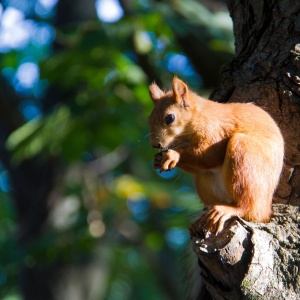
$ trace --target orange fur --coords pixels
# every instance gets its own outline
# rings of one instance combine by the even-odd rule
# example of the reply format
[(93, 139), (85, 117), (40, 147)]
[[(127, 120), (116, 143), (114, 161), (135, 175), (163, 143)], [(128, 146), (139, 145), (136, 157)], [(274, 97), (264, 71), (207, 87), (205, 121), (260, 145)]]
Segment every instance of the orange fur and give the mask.
[[(236, 215), (251, 221), (267, 222), (271, 214), (272, 197), (278, 183), (282, 168), (284, 152), (284, 142), (278, 126), (267, 112), (253, 104), (237, 103), (220, 104), (203, 98), (188, 89), (185, 83), (174, 77), (172, 91), (164, 92), (155, 84), (150, 85), (150, 95), (155, 105), (149, 119), (151, 146), (165, 150), (156, 155), (154, 161), (154, 167), (164, 171), (177, 166), (193, 175), (197, 192), (204, 204), (210, 208), (205, 217), (200, 220), (206, 223), (207, 230), (218, 233), (222, 230), (226, 220)], [(174, 119), (170, 124), (166, 124), (167, 115), (173, 115)]]

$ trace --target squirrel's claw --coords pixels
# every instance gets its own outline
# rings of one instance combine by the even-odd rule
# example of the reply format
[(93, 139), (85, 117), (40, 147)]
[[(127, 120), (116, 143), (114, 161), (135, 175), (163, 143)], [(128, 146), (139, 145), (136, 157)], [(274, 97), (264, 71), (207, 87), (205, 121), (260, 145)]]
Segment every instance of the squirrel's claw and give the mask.
[(237, 208), (231, 206), (221, 205), (216, 205), (207, 207), (208, 211), (189, 227), (189, 231), (191, 236), (202, 234), (204, 234), (204, 237), (207, 238), (212, 234), (217, 235), (221, 233), (224, 230), (226, 221), (232, 217), (237, 215)]
[(237, 215), (237, 210), (235, 207), (223, 205), (214, 205), (208, 212), (205, 216), (204, 214), (202, 221), (205, 222), (204, 229), (213, 233), (217, 235), (223, 231), (224, 229), (225, 222), (231, 218), (232, 217)]

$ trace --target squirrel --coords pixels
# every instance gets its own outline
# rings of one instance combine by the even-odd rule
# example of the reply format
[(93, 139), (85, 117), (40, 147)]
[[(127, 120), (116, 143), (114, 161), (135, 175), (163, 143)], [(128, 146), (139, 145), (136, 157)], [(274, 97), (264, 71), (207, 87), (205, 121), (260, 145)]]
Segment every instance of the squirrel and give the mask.
[(219, 103), (201, 97), (189, 89), (183, 81), (174, 76), (172, 84), (172, 90), (164, 92), (154, 82), (148, 89), (155, 106), (149, 117), (150, 137), (151, 147), (161, 149), (154, 157), (154, 168), (166, 171), (177, 167), (193, 175), (196, 190), (207, 211), (204, 215), (189, 228), (191, 235), (196, 234), (202, 224), (204, 232), (218, 234), (223, 231), (225, 222), (235, 216), (241, 217), (247, 221), (269, 222), (272, 211), (272, 198), (280, 178), (284, 156), (284, 141), (279, 128), (269, 114), (261, 108), (251, 103)]

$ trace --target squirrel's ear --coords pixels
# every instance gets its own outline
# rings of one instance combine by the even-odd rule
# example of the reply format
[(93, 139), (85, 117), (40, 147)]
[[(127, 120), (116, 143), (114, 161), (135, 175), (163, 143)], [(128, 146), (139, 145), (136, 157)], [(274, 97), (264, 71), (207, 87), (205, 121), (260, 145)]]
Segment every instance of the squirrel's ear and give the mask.
[(187, 100), (188, 88), (186, 84), (175, 76), (173, 80), (172, 86), (175, 97), (176, 102), (180, 103), (181, 104), (186, 107), (188, 106)]
[(149, 86), (149, 92), (151, 99), (152, 97), (153, 102), (155, 102), (159, 100), (160, 98), (164, 96), (164, 92), (154, 83)]

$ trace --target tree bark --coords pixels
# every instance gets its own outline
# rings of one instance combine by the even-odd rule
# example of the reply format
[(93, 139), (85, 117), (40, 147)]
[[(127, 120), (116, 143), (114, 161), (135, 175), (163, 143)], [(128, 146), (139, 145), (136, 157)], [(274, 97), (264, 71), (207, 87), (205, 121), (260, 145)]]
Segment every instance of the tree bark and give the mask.
[(299, 20), (300, 6), (299, 2), (282, 1), (247, 1), (242, 3), (231, 0), (227, 2), (234, 25), (236, 55), (229, 64), (223, 67), (224, 80), (222, 86), (211, 95), (212, 99), (221, 102), (253, 102), (268, 111), (276, 121), (280, 128), (285, 140), (285, 164), (275, 198), (277, 202), (300, 205), (300, 172), (299, 168), (300, 160), (300, 128), (299, 124), (300, 110), (300, 43), (300, 27)]
[(250, 0), (246, 1), (226, 0), (234, 25), (234, 29), (236, 53), (230, 63), (223, 67), (222, 72), (224, 76), (222, 86), (211, 94), (211, 99), (221, 102), (253, 102), (262, 107), (271, 114), (279, 126), (285, 139), (285, 159), (281, 179), (274, 197), (274, 202), (281, 203), (274, 206), (274, 214), (270, 224), (259, 224), (247, 223), (240, 219), (233, 219), (220, 237), (201, 238), (201, 229), (198, 235), (192, 237), (193, 248), (198, 257), (201, 271), (202, 288), (210, 295), (211, 299), (298, 299), (300, 291), (300, 277), (299, 273), (300, 259), (299, 249), (300, 225), (299, 209), (300, 201), (300, 82), (300, 27), (299, 19), (300, 11), (300, 3), (296, 1), (273, 0), (269, 1)]
[[(198, 236), (192, 236), (193, 249), (199, 258), (201, 277), (204, 287), (212, 299), (226, 299), (230, 300), (251, 299), (280, 299), (293, 300), (297, 298), (300, 292), (300, 276), (299, 272), (300, 258), (299, 250), (300, 244), (300, 232), (298, 224), (300, 220), (300, 214), (297, 207), (280, 204), (275, 204), (272, 221), (268, 224), (246, 222), (239, 218), (232, 219), (221, 235), (205, 238), (200, 232)], [(196, 299), (204, 299), (200, 297)]]

